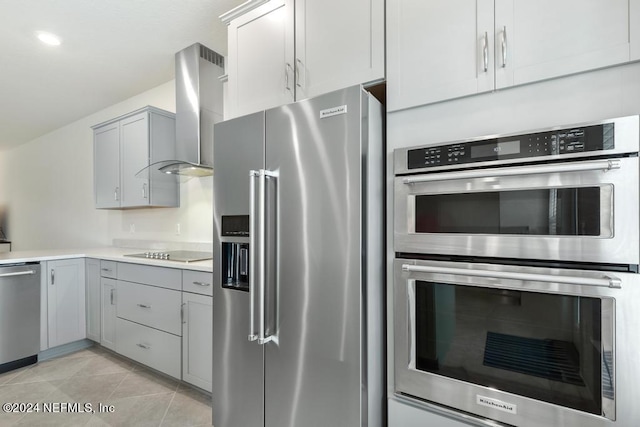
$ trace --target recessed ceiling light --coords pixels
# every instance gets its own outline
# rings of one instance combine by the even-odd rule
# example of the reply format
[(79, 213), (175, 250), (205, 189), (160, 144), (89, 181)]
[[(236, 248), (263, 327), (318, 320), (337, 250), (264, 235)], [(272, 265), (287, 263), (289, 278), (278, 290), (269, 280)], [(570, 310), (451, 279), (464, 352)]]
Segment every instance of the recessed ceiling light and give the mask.
[(54, 34), (40, 31), (36, 33), (39, 40), (44, 43), (48, 45), (55, 46), (57, 46), (61, 44), (61, 39), (57, 36)]

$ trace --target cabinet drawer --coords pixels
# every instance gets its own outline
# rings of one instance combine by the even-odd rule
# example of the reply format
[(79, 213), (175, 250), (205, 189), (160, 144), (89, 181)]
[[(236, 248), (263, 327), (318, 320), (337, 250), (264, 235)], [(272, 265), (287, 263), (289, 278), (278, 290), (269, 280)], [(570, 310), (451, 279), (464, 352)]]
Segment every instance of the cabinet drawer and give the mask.
[(181, 292), (150, 286), (133, 283), (125, 282), (117, 280), (117, 317), (125, 319), (181, 336)]
[(182, 283), (182, 290), (184, 291), (211, 296), (213, 295), (212, 282), (212, 273), (206, 272), (187, 270), (183, 270)]
[(117, 270), (117, 278), (121, 280), (157, 286), (181, 291), (181, 270), (163, 267), (159, 267), (142, 265), (125, 263), (118, 263)]
[(117, 263), (113, 261), (109, 261), (101, 260), (100, 263), (100, 273), (101, 277), (112, 278), (116, 279), (117, 275)]
[(116, 334), (117, 338), (116, 349), (118, 353), (150, 367), (179, 379), (181, 378), (181, 341), (180, 337), (118, 318), (116, 321)]

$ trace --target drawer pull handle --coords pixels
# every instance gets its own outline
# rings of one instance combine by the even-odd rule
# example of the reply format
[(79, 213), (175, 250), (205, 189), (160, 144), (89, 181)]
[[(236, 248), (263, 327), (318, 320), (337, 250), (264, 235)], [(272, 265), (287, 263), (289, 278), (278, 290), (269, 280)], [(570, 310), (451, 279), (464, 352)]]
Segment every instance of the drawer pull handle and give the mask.
[(210, 283), (201, 282), (197, 281), (194, 281), (193, 284), (196, 285), (205, 287), (206, 286), (210, 286)]
[(137, 304), (137, 306), (143, 308), (147, 309), (151, 309), (151, 306), (149, 305), (141, 304)]
[(102, 268), (101, 271), (107, 272), (111, 272), (112, 270), (109, 268)]
[(135, 344), (139, 347), (145, 349), (151, 349), (151, 347), (147, 345), (139, 343), (137, 344)]

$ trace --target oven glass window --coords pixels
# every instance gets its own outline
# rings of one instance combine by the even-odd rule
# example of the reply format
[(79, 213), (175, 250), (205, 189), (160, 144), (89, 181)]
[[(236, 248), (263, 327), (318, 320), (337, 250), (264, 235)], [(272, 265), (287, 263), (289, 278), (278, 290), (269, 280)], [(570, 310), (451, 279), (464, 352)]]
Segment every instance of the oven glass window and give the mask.
[(484, 288), (416, 281), (415, 359), (416, 369), (599, 415), (602, 413), (602, 396), (613, 393), (608, 373), (611, 362), (600, 348), (601, 337), (602, 301), (597, 298), (592, 298)]
[(420, 233), (510, 234), (521, 235), (566, 236), (599, 236), (601, 210), (600, 187), (590, 187), (523, 190), (424, 195), (415, 196), (415, 232)]

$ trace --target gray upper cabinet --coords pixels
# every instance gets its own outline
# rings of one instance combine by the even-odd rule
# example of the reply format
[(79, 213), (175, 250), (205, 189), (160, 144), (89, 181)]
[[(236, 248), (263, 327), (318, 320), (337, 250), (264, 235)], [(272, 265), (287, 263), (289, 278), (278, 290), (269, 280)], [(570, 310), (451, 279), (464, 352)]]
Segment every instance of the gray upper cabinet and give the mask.
[(120, 162), (119, 123), (115, 122), (94, 129), (94, 179), (96, 208), (116, 208), (120, 206)]
[(157, 161), (175, 159), (175, 117), (173, 113), (149, 106), (93, 127), (94, 133), (94, 183), (96, 208), (174, 207), (179, 206), (179, 189), (177, 180), (173, 177), (148, 169), (138, 174), (142, 169)]

